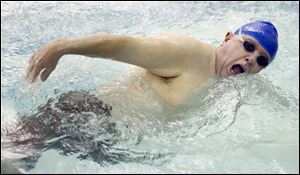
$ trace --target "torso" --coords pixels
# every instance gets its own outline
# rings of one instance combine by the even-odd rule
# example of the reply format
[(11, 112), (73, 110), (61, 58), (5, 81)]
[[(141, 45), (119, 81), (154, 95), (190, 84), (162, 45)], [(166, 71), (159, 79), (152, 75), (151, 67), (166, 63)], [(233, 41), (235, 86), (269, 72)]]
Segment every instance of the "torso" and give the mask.
[[(139, 67), (135, 67), (135, 73), (142, 77), (145, 81), (155, 92), (162, 100), (166, 102), (172, 106), (176, 106), (181, 103), (197, 89), (201, 87), (214, 73), (210, 70), (205, 69), (206, 66), (198, 66), (203, 69), (190, 70), (180, 76), (172, 77), (163, 77), (156, 75), (149, 71), (143, 68)], [(210, 57), (214, 57), (214, 49), (212, 46), (211, 49), (207, 50), (210, 54)]]
[[(205, 44), (201, 44), (201, 51), (199, 55), (199, 59), (194, 59), (197, 61), (191, 63), (190, 69), (185, 71), (179, 76), (162, 77), (156, 74), (155, 71), (152, 72), (143, 68), (135, 66), (132, 71), (130, 77), (140, 77), (138, 78), (133, 78), (135, 83), (129, 83), (128, 91), (140, 94), (147, 93), (144, 86), (149, 87), (154, 91), (157, 96), (168, 104), (172, 106), (176, 106), (183, 102), (187, 97), (191, 96), (196, 89), (201, 88), (204, 83), (210, 78), (214, 75), (214, 68), (212, 71), (211, 67), (214, 67), (215, 62), (210, 60), (215, 59), (215, 47), (211, 45)], [(142, 78), (142, 81), (137, 79)]]

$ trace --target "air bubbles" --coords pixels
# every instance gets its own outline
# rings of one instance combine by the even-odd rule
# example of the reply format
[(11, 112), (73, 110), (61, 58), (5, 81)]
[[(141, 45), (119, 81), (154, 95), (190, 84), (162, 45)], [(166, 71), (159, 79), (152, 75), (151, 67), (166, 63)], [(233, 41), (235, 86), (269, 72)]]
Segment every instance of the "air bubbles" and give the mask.
[(54, 87), (54, 94), (57, 95), (60, 91), (58, 87)]

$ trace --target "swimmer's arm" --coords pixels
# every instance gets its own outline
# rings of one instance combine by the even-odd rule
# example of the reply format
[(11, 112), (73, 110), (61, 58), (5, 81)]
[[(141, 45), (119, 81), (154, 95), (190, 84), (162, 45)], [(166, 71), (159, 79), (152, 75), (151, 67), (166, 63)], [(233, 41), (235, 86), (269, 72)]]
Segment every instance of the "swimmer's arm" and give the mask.
[(76, 54), (95, 57), (107, 58), (135, 65), (145, 68), (158, 75), (168, 77), (177, 76), (181, 74), (184, 70), (189, 69), (194, 65), (192, 58), (196, 58), (199, 51), (199, 43), (192, 38), (180, 35), (167, 35), (148, 37), (135, 37), (101, 34), (92, 35), (71, 39), (63, 39), (55, 41), (39, 49), (33, 57), (30, 63), (27, 73), (27, 77), (33, 81), (45, 67), (45, 69), (41, 75), (41, 80), (46, 80), (51, 72), (53, 71), (60, 57), (67, 54)]
[(139, 66), (149, 70), (153, 73), (166, 77), (170, 77), (177, 76), (188, 69), (192, 69), (195, 64), (194, 62), (199, 58), (199, 53), (201, 49), (200, 42), (188, 36), (172, 34), (173, 35), (163, 35), (148, 37), (136, 37), (112, 35), (94, 35), (82, 37), (82, 38), (66, 40), (66, 45), (65, 54), (77, 54), (95, 57), (107, 58)]

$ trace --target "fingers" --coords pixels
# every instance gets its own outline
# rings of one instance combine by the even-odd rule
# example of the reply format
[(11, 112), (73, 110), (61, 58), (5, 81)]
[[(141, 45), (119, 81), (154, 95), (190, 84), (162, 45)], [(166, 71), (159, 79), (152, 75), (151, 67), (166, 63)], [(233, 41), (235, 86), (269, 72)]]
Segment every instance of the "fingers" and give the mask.
[(37, 76), (38, 76), (42, 69), (46, 68), (40, 64), (42, 63), (38, 63), (40, 62), (34, 57), (30, 60), (29, 68), (28, 66), (27, 72), (26, 79), (30, 81), (28, 82), (34, 82)]
[(41, 80), (44, 81), (48, 78), (50, 74), (55, 68), (61, 55), (58, 50), (56, 46), (57, 45), (50, 44), (48, 45), (46, 45), (36, 51), (36, 53), (32, 56), (30, 62), (29, 60), (29, 65), (27, 70), (26, 71), (26, 79), (32, 82), (40, 75), (41, 76)]
[(48, 78), (50, 74), (55, 68), (53, 66), (52, 68), (48, 68), (44, 70), (41, 74), (41, 76), (40, 76), (42, 81), (44, 81)]
[(36, 78), (39, 74), (39, 72), (42, 70), (38, 67), (34, 65), (36, 64), (33, 64), (32, 67), (32, 69), (30, 73), (29, 72), (29, 77), (28, 78), (30, 82), (34, 82)]
[(27, 67), (26, 73), (26, 77), (24, 78), (29, 79), (29, 76), (33, 68), (33, 62), (35, 55), (35, 53), (31, 58), (29, 62), (28, 69)]
[(29, 80), (31, 82), (35, 81), (34, 80), (33, 77), (33, 72), (36, 71), (36, 67), (35, 69), (34, 65), (29, 65), (28, 70), (27, 68), (26, 79)]

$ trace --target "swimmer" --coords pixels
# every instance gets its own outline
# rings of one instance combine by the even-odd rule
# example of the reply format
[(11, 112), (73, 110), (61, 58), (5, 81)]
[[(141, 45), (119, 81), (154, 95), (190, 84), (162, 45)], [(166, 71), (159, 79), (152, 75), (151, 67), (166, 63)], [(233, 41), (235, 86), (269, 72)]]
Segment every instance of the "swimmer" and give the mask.
[[(243, 25), (233, 33), (228, 31), (223, 42), (219, 47), (204, 43), (188, 36), (175, 34), (141, 37), (122, 36), (106, 34), (100, 34), (85, 36), (79, 38), (59, 39), (45, 45), (36, 51), (30, 61), (26, 77), (32, 83), (39, 76), (42, 81), (46, 80), (57, 65), (61, 57), (68, 54), (76, 54), (93, 57), (107, 58), (135, 65), (138, 69), (139, 74), (162, 99), (172, 106), (177, 106), (190, 96), (195, 89), (201, 88), (207, 80), (216, 75), (220, 77), (226, 77), (244, 73), (252, 74), (257, 73), (268, 66), (275, 58), (278, 47), (278, 38), (277, 31), (273, 24), (267, 21), (256, 21)], [(103, 165), (107, 163), (112, 164), (124, 161), (141, 162), (148, 157), (143, 154), (121, 151), (117, 154), (109, 155), (110, 151), (119, 140), (120, 131), (116, 128), (115, 123), (110, 121), (112, 107), (94, 96), (84, 91), (63, 93), (58, 99), (49, 99), (45, 105), (40, 106), (36, 113), (19, 117), (18, 128), (4, 133), (15, 145), (19, 150), (30, 151), (27, 157), (22, 158), (26, 163), (26, 169), (33, 168), (43, 150), (56, 149), (63, 155), (76, 153), (80, 159), (90, 159)], [(94, 120), (102, 121), (95, 132), (86, 132), (85, 124)], [(103, 135), (103, 140), (95, 139)], [(154, 159), (151, 154), (149, 159)]]
[(278, 47), (278, 36), (276, 28), (271, 22), (265, 21), (256, 21), (245, 24), (234, 32), (228, 32), (225, 37), (224, 42), (218, 47), (204, 43), (188, 36), (177, 34), (160, 35), (156, 36), (136, 37), (105, 34), (96, 34), (77, 38), (59, 39), (49, 43), (38, 49), (32, 57), (30, 61), (26, 76), (28, 80), (32, 82), (40, 75), (40, 79), (44, 81), (48, 78), (50, 74), (55, 68), (62, 56), (69, 54), (77, 54), (92, 57), (106, 58), (131, 64), (139, 67), (142, 71), (141, 75), (144, 79), (162, 99), (172, 106), (177, 106), (185, 99), (190, 96), (194, 90), (202, 86), (209, 79), (215, 75), (222, 77), (226, 77), (243, 73), (253, 74), (257, 73), (270, 64), (275, 58)]

